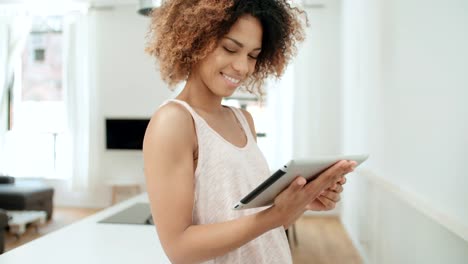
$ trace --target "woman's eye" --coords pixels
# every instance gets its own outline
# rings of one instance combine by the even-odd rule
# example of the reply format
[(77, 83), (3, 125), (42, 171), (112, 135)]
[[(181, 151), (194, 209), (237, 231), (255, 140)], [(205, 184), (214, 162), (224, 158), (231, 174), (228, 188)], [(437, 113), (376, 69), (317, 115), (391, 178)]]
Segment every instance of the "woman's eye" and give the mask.
[(227, 49), (229, 48), (224, 47), (225, 50), (230, 53), (235, 53), (235, 51), (233, 50)]
[(258, 58), (258, 56), (253, 56), (249, 55), (250, 58), (254, 60), (257, 60)]

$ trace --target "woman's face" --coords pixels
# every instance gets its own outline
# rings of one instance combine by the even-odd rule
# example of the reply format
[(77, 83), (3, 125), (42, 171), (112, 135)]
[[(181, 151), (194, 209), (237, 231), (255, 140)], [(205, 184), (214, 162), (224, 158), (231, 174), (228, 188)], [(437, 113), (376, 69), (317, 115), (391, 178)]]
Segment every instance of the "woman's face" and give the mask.
[(192, 73), (196, 74), (206, 87), (214, 94), (221, 97), (226, 97), (232, 95), (237, 88), (254, 72), (257, 58), (261, 50), (262, 38), (263, 31), (260, 21), (256, 18), (250, 15), (246, 15), (239, 18), (226, 35), (219, 41), (215, 50), (197, 64), (193, 69)]

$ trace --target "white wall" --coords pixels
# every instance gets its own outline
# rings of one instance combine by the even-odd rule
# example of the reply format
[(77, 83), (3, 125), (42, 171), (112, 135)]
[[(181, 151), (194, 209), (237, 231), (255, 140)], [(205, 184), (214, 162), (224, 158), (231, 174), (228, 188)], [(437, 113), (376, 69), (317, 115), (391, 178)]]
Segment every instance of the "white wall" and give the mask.
[(340, 131), (341, 127), (340, 66), (340, 5), (338, 0), (316, 1), (322, 7), (305, 7), (309, 20), (310, 26), (306, 30), (307, 36), (305, 42), (299, 47), (299, 51), (294, 63), (294, 100), (293, 111), (294, 116), (293, 139), (293, 157), (307, 157), (328, 154), (336, 154), (341, 152), (341, 142)]
[(285, 73), (278, 82), (269, 82), (267, 90), (267, 106), (270, 113), (271, 132), (269, 136), (272, 153), (266, 153), (271, 161), (270, 168), (275, 170), (293, 157), (297, 158), (340, 153), (341, 147), (340, 127), (341, 123), (340, 72), (340, 33), (339, 14), (340, 10), (339, 1), (314, 1), (315, 5), (303, 7), (307, 14), (310, 26), (305, 28), (306, 40), (298, 45), (298, 53), (288, 67)]
[[(6, 106), (7, 98), (6, 100), (7, 95), (6, 90), (3, 86), (6, 81), (5, 79), (6, 77), (4, 73), (3, 74), (5, 67), (6, 66), (2, 65), (2, 72), (0, 75), (0, 84), (3, 88), (0, 88), (0, 116), (4, 116), (6, 113)], [(8, 42), (7, 38), (2, 38), (0, 41), (0, 62), (3, 63), (7, 61), (7, 57), (6, 56), (7, 52)], [(7, 36), (8, 30), (7, 23), (3, 20), (5, 19), (0, 17), (0, 36)], [(3, 135), (7, 128), (4, 126), (6, 126), (6, 122), (0, 122), (0, 135), (2, 135), (2, 137), (0, 141), (0, 146), (3, 146)]]
[[(0, 173), (2, 173), (5, 165), (1, 162), (3, 158), (4, 143), (5, 133), (7, 130), (7, 122), (3, 122), (3, 118), (3, 117), (7, 116), (7, 96), (6, 89), (0, 88), (0, 120), (2, 120), (0, 123), (0, 150), (1, 148), (0, 155)], [(7, 44), (7, 39), (4, 38), (0, 40), (0, 63), (6, 62)], [(6, 22), (0, 17), (0, 36), (3, 36), (7, 35), (7, 29)], [(3, 88), (5, 81), (5, 75), (3, 72), (0, 75), (0, 84)], [(2, 71), (4, 71), (4, 69), (2, 66)]]
[[(340, 64), (341, 58), (340, 49), (341, 45), (340, 26), (340, 1), (335, 0), (327, 1), (311, 1), (315, 4), (303, 7), (307, 14), (310, 26), (306, 30), (306, 40), (299, 47), (297, 56), (293, 63), (293, 79), (291, 83), (293, 92), (292, 105), (288, 106), (292, 108), (293, 121), (292, 134), (292, 155), (285, 159), (290, 159), (291, 156), (295, 158), (311, 157), (323, 155), (330, 155), (342, 153), (341, 130), (341, 110), (342, 98), (340, 94), (341, 80), (341, 71)], [(339, 203), (336, 209), (325, 212), (319, 212), (307, 211), (306, 215), (340, 215), (341, 206)]]
[(159, 77), (152, 58), (144, 53), (145, 35), (148, 30), (149, 18), (137, 14), (134, 6), (119, 7), (109, 11), (96, 11), (96, 87), (98, 92), (100, 120), (98, 124), (97, 148), (100, 158), (100, 178), (106, 178), (143, 176), (142, 151), (113, 151), (105, 150), (104, 119), (110, 117), (149, 118), (160, 104), (170, 95), (169, 90)]
[(56, 183), (61, 188), (57, 188), (56, 205), (74, 205), (96, 207), (107, 206), (110, 202), (110, 187), (106, 184), (110, 180), (118, 178), (127, 180), (132, 179), (143, 181), (143, 165), (142, 152), (129, 150), (105, 150), (105, 118), (149, 118), (161, 103), (171, 95), (170, 91), (160, 78), (153, 59), (144, 53), (145, 37), (148, 28), (149, 18), (137, 14), (135, 5), (123, 5), (110, 8), (98, 8), (90, 11), (90, 54), (92, 91), (94, 95), (91, 100), (92, 107), (91, 114), (93, 121), (91, 128), (91, 144), (90, 185), (91, 189), (86, 192), (72, 192), (62, 184)]
[[(465, 189), (468, 182), (464, 168), (468, 155), (468, 106), (464, 102), (468, 96), (468, 15), (468, 2), (455, 0), (445, 1), (400, 0), (390, 1), (361, 0), (357, 1), (343, 1), (343, 68), (344, 120), (343, 147), (346, 152), (369, 152), (372, 156), (366, 164), (371, 180), (363, 182), (359, 174), (354, 175), (347, 188), (344, 199), (343, 221), (355, 241), (372, 263), (440, 263), (442, 259), (448, 259), (448, 263), (466, 263), (468, 259), (468, 211), (466, 207), (468, 200)], [(389, 193), (390, 188), (375, 187), (379, 181), (398, 190), (398, 194)], [(369, 203), (374, 203), (375, 210), (369, 209)], [(412, 199), (405, 199), (403, 194), (408, 194)]]
[(436, 207), (468, 224), (468, 217), (466, 187), (468, 180), (465, 165), (468, 160), (468, 106), (466, 102), (468, 94), (468, 2), (454, 0), (441, 2), (437, 1), (414, 1), (387, 1), (382, 9), (391, 11), (385, 19), (383, 30), (390, 34), (383, 35), (382, 82), (384, 90), (385, 109), (384, 116), (386, 122), (385, 147), (393, 162), (387, 163), (383, 170), (393, 176), (391, 181), (400, 184), (428, 199)]

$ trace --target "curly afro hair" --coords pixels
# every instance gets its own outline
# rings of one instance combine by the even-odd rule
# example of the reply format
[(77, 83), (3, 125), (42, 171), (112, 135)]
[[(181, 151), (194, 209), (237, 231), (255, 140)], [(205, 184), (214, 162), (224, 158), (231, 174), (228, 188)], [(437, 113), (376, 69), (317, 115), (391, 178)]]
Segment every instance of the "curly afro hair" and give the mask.
[(172, 87), (182, 81), (186, 80), (193, 66), (216, 48), (218, 41), (228, 33), (233, 24), (243, 15), (251, 15), (260, 21), (263, 29), (262, 50), (258, 56), (254, 72), (243, 86), (247, 91), (262, 95), (262, 86), (265, 79), (270, 76), (278, 78), (282, 75), (287, 64), (296, 53), (296, 44), (304, 39), (303, 21), (307, 25), (307, 18), (304, 11), (290, 5), (287, 0), (169, 0), (165, 0), (161, 7), (154, 9), (151, 15), (151, 23), (147, 38), (146, 51), (158, 60), (162, 79)]

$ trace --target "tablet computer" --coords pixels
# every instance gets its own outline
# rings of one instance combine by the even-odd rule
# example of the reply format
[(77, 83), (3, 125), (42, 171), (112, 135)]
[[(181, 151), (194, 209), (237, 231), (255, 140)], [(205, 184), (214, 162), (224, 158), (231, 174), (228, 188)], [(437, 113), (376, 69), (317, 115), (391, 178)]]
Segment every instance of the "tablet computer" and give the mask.
[(351, 160), (357, 163), (356, 167), (367, 159), (369, 155), (343, 155), (341, 156), (326, 156), (308, 159), (295, 159), (288, 162), (238, 202), (234, 207), (235, 210), (245, 209), (272, 205), (276, 196), (287, 187), (299, 174), (309, 182), (317, 178), (320, 174), (340, 160)]

